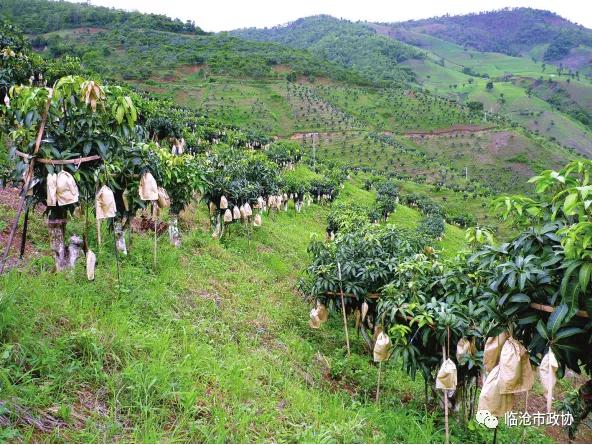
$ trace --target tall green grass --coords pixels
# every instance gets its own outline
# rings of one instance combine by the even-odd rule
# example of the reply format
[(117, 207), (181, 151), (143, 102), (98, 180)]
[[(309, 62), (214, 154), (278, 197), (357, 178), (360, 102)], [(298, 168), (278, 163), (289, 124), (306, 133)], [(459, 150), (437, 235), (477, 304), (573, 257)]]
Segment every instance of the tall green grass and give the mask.
[[(121, 259), (121, 277), (118, 281), (112, 241), (108, 236), (100, 250), (95, 282), (87, 282), (82, 263), (71, 272), (56, 274), (51, 271), (52, 259), (41, 254), (21, 270), (13, 270), (0, 278), (0, 415), (9, 422), (0, 431), (0, 440), (18, 442), (303, 442), (322, 443), (381, 442), (443, 442), (443, 416), (438, 408), (427, 409), (423, 403), (423, 381), (410, 379), (394, 362), (384, 368), (381, 405), (377, 406), (374, 401), (377, 368), (351, 325), (352, 356), (346, 358), (341, 320), (335, 316), (317, 332), (308, 327), (309, 305), (294, 288), (299, 274), (309, 259), (305, 249), (312, 237), (323, 237), (328, 209), (314, 205), (297, 214), (292, 209), (265, 217), (263, 226), (256, 230), (235, 227), (227, 238), (217, 242), (203, 229), (186, 230), (181, 249), (170, 248), (166, 239), (158, 239), (158, 269), (152, 270), (152, 241), (150, 236), (135, 235), (129, 255)], [(478, 425), (470, 435), (453, 423), (455, 441), (488, 441), (490, 432)], [(371, 199), (372, 194), (347, 183), (341, 199)], [(40, 431), (25, 421), (24, 417), (59, 421), (59, 426)], [(190, 218), (193, 228), (206, 226), (207, 211), (202, 205)], [(499, 438), (511, 442), (519, 439), (520, 431), (502, 429)], [(536, 430), (529, 438), (535, 441), (547, 440)]]

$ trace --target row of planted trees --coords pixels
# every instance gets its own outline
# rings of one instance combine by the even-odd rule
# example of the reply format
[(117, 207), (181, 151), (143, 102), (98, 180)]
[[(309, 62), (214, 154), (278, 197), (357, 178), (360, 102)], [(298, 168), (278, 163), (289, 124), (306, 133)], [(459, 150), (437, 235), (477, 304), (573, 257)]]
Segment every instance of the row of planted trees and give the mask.
[[(191, 110), (178, 107), (171, 101), (136, 92), (128, 87), (110, 83), (102, 84), (95, 75), (78, 75), (85, 72), (79, 61), (73, 58), (56, 62), (46, 61), (34, 54), (23, 35), (11, 25), (1, 24), (0, 106), (1, 148), (7, 151), (0, 156), (2, 182), (10, 182), (22, 188), (22, 197), (9, 242), (0, 263), (2, 269), (22, 212), (24, 216), (23, 239), (25, 238), (29, 210), (40, 204), (45, 206), (51, 247), (58, 270), (71, 267), (82, 252), (91, 257), (88, 234), (94, 217), (99, 225), (105, 218), (116, 237), (115, 245), (120, 253), (127, 253), (126, 236), (139, 212), (147, 213), (152, 206), (152, 221), (156, 234), (158, 209), (168, 206), (170, 238), (173, 244), (179, 245), (178, 214), (192, 202), (201, 198), (210, 206), (215, 237), (223, 236), (225, 226), (238, 221), (261, 225), (262, 211), (287, 209), (289, 200), (293, 200), (298, 212), (306, 201), (333, 200), (345, 175), (343, 169), (320, 167), (325, 170), (315, 181), (287, 175), (302, 158), (301, 146), (292, 142), (276, 142), (269, 136), (257, 131), (247, 131), (212, 120)], [(73, 215), (81, 216), (85, 222), (83, 235), (65, 240), (67, 220)]]
[[(138, 211), (152, 206), (155, 231), (158, 208), (169, 207), (169, 232), (173, 243), (179, 245), (178, 214), (193, 200), (201, 198), (210, 206), (215, 236), (221, 237), (227, 224), (238, 221), (261, 225), (261, 213), (266, 210), (287, 210), (289, 200), (293, 200), (299, 212), (306, 198), (333, 199), (344, 176), (343, 170), (334, 169), (315, 181), (306, 181), (282, 175), (284, 171), (291, 171), (302, 156), (299, 144), (291, 142), (276, 142), (263, 149), (260, 139), (250, 140), (236, 129), (215, 128), (190, 112), (173, 108), (116, 85), (105, 85), (75, 75), (58, 79), (53, 86), (19, 85), (11, 87), (1, 108), (2, 126), (7, 135), (11, 154), (15, 159), (12, 181), (23, 186), (23, 205), (27, 210), (40, 203), (46, 206), (51, 246), (58, 270), (72, 266), (81, 252), (89, 251), (87, 231), (82, 238), (73, 235), (68, 244), (65, 239), (67, 219), (75, 210), (85, 218), (87, 230), (93, 213), (97, 220), (108, 219), (117, 238), (116, 245), (121, 253), (126, 253), (125, 235)], [(193, 137), (188, 128), (194, 132), (215, 134), (206, 145), (188, 143), (183, 134)]]
[(441, 259), (430, 246), (431, 241), (424, 232), (399, 229), (390, 225), (371, 225), (357, 215), (341, 223), (341, 229), (333, 242), (314, 241), (309, 247), (312, 259), (300, 284), (302, 291), (317, 302), (311, 314), (313, 328), (321, 325), (328, 309), (341, 315), (352, 314), (361, 336), (378, 362), (389, 356), (389, 362), (406, 370), (413, 379), (419, 373), (426, 383), (427, 395), (443, 388), (447, 401), (444, 406), (457, 405), (459, 420), (464, 425), (479, 409), (487, 409), (496, 418), (513, 409), (516, 393), (528, 394), (538, 373), (548, 401), (547, 409), (551, 411), (554, 383), (568, 371), (588, 376), (587, 383), (565, 394), (554, 406), (571, 414), (575, 420), (568, 431), (572, 438), (578, 424), (591, 410), (591, 162), (575, 161), (559, 171), (546, 171), (530, 180), (536, 186), (533, 197), (515, 196), (498, 198), (493, 203), (517, 234), (507, 242), (495, 243), (489, 231), (479, 228), (468, 229), (468, 249), (452, 260)]

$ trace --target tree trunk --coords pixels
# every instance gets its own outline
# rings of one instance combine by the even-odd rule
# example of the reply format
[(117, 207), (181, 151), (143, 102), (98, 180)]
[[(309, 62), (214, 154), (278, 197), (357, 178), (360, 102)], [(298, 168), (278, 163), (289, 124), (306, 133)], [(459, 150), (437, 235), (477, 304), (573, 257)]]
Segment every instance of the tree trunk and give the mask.
[(113, 229), (115, 234), (116, 240), (116, 247), (119, 253), (123, 255), (127, 255), (127, 249), (125, 237), (125, 234), (121, 220), (113, 220)]
[(213, 231), (212, 238), (217, 239), (221, 238), (223, 230), (223, 225), (221, 222), (221, 217), (220, 213), (217, 213), (213, 220), (212, 219), (214, 229)]
[(171, 213), (169, 223), (168, 229), (170, 241), (170, 243), (176, 247), (180, 247), (181, 243), (181, 239), (180, 232), (178, 226), (178, 215)]
[(73, 268), (77, 259), (82, 253), (83, 240), (78, 236), (74, 235), (70, 238), (68, 246), (64, 240), (66, 223), (67, 223), (65, 212), (60, 210), (57, 215), (51, 215), (47, 222), (50, 241), (50, 246), (54, 258), (57, 272)]

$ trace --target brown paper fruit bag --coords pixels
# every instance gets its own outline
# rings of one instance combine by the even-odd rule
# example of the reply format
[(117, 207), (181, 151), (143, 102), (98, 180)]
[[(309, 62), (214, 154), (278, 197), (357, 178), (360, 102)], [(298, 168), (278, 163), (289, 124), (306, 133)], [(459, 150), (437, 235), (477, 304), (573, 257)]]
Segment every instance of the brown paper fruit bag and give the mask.
[(513, 394), (527, 391), (532, 388), (534, 381), (533, 373), (529, 358), (529, 354), (525, 347), (517, 340), (513, 338), (509, 338), (505, 343), (501, 351), (499, 366), (500, 371), (499, 382), (501, 394)]
[(141, 200), (146, 201), (154, 201), (158, 200), (158, 187), (156, 181), (153, 176), (150, 172), (145, 172), (141, 178), (139, 189), (139, 195)]
[(389, 356), (391, 348), (391, 341), (389, 337), (382, 331), (381, 331), (377, 337), (374, 347), (373, 353), (373, 357), (375, 362), (381, 362), (386, 360)]
[(449, 358), (444, 361), (439, 370), (437, 375), (436, 382), (436, 388), (443, 390), (454, 390), (457, 386), (457, 371), (455, 363)]
[(487, 373), (491, 372), (494, 367), (498, 365), (500, 356), (501, 349), (508, 338), (508, 333), (505, 331), (495, 337), (489, 337), (485, 343), (483, 360), (484, 368)]
[(72, 204), (78, 202), (79, 193), (78, 188), (74, 179), (71, 174), (65, 171), (60, 171), (57, 176), (56, 187), (56, 193), (58, 205), (61, 206)]
[(111, 218), (115, 217), (116, 213), (116, 207), (114, 195), (111, 189), (107, 186), (103, 186), (99, 191), (96, 196), (96, 217), (99, 221), (99, 219)]
[(163, 209), (165, 208), (169, 208), (171, 204), (169, 195), (168, 194), (166, 190), (162, 187), (158, 187), (157, 190), (158, 198), (157, 203), (159, 208)]
[(47, 195), (46, 200), (46, 204), (48, 207), (57, 206), (57, 174), (53, 173), (52, 175), (51, 173), (47, 175), (46, 184)]
[(552, 350), (550, 348), (548, 352), (542, 359), (538, 371), (540, 381), (545, 391), (547, 403), (547, 412), (552, 412), (553, 389), (557, 381), (557, 377), (556, 373), (559, 367), (558, 362)]
[(513, 407), (514, 397), (512, 394), (501, 394), (499, 383), (500, 371), (499, 366), (495, 366), (491, 371), (483, 385), (479, 399), (478, 411), (485, 410), (489, 411), (491, 415), (498, 417), (504, 416), (506, 412), (511, 411)]

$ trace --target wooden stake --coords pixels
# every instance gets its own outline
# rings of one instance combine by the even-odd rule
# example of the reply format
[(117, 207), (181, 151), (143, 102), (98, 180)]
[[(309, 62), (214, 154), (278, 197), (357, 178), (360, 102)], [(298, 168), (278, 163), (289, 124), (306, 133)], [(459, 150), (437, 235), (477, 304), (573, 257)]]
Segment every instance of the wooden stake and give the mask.
[(153, 256), (153, 270), (155, 270), (156, 272), (157, 262), (157, 211), (158, 213), (156, 201), (152, 202), (153, 208), (154, 230)]
[(444, 394), (445, 418), (445, 444), (449, 444), (449, 428), (448, 397), (448, 392), (447, 390), (443, 390)]
[[(525, 402), (524, 413), (527, 413), (528, 411), (528, 397), (529, 391), (525, 391)], [(525, 440), (526, 428), (523, 428), (521, 434), (521, 443), (525, 443)]]
[(121, 276), (120, 267), (119, 256), (115, 231), (114, 224), (114, 218), (110, 218), (112, 219), (112, 228), (114, 245), (114, 249), (117, 267), (118, 289), (120, 292), (121, 290)]
[(6, 263), (16, 232), (22, 211), (24, 206), (31, 181), (33, 178), (33, 172), (35, 161), (34, 155), (38, 153), (45, 127), (53, 93), (53, 89), (49, 89), (48, 97), (42, 117), (34, 148), (33, 157), (30, 162), (27, 174), (21, 192), (21, 197), (15, 218), (9, 236), (7, 244), (5, 248), (0, 266), (0, 275), (4, 270)]
[(101, 246), (102, 242), (101, 235), (101, 220), (96, 218), (97, 241), (97, 242), (99, 249), (99, 253), (101, 250)]
[(377, 380), (376, 399), (376, 403), (379, 404), (380, 400), (380, 387), (381, 375), (382, 365), (382, 361), (379, 362), (378, 376)]
[(19, 257), (22, 259), (25, 253), (26, 241), (28, 226), (28, 222), (30, 206), (26, 205), (23, 224), (23, 228), (21, 240), (20, 253)]
[[(445, 444), (449, 444), (449, 419), (448, 396), (448, 390), (444, 389), (443, 391), (444, 397), (445, 423)], [(445, 345), (442, 346), (443, 352), (443, 362), (447, 361), (448, 356), (447, 352), (446, 347)]]
[(340, 293), (342, 309), (343, 319), (345, 334), (346, 339), (347, 351), (348, 356), (350, 356), (350, 348), (347, 321), (345, 306), (343, 289), (342, 288), (342, 284), (341, 267), (339, 261), (337, 264), (338, 270), (338, 274), (340, 289)]

